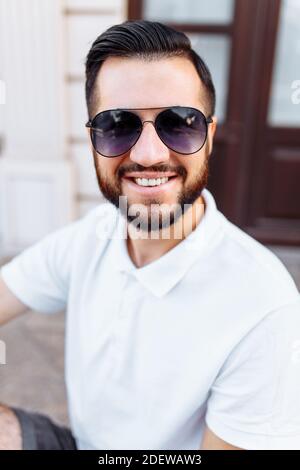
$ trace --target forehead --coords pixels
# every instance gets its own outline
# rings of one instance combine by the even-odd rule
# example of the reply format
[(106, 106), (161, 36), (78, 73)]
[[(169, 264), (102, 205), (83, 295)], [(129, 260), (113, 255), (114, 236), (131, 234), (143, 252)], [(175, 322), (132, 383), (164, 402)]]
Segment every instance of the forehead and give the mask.
[(140, 108), (161, 107), (175, 105), (204, 107), (205, 95), (204, 89), (198, 74), (193, 64), (187, 58), (179, 57), (164, 59), (158, 59), (150, 61), (134, 58), (122, 58), (114, 57), (106, 60), (103, 64), (99, 71), (95, 85), (95, 96), (97, 100), (96, 107), (100, 110), (116, 108)]

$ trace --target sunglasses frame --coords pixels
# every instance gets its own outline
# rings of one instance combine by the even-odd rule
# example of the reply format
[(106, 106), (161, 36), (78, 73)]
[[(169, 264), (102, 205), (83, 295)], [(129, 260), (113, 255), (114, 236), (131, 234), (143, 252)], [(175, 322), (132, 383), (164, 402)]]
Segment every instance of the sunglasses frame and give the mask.
[(159, 115), (163, 113), (164, 111), (159, 112), (155, 117), (154, 121), (150, 120), (144, 120), (143, 122), (138, 114), (134, 113), (140, 121), (142, 129), (143, 130), (144, 123), (148, 122), (152, 123), (160, 140), (171, 150), (182, 155), (191, 155), (199, 151), (204, 145), (207, 139), (208, 124), (214, 122), (211, 116), (206, 117), (202, 111), (196, 108), (189, 106), (178, 106), (174, 106), (162, 107), (140, 108), (119, 108), (104, 110), (98, 113), (84, 125), (90, 129), (90, 136), (92, 144), (94, 149), (98, 154), (107, 158), (115, 158), (125, 154), (136, 144), (140, 137), (142, 133), (142, 131), (133, 144), (124, 152), (120, 154), (112, 156), (108, 156), (98, 152), (95, 147), (93, 141), (91, 133), (92, 130), (97, 130), (97, 128), (92, 126), (94, 121), (101, 113), (111, 111), (127, 111), (150, 110), (167, 110), (175, 108), (187, 108), (192, 109), (202, 114), (204, 121), (206, 125), (206, 133), (204, 141), (200, 148), (193, 152), (189, 153), (185, 153), (179, 152), (171, 148), (163, 141), (158, 133), (156, 126), (157, 119)]

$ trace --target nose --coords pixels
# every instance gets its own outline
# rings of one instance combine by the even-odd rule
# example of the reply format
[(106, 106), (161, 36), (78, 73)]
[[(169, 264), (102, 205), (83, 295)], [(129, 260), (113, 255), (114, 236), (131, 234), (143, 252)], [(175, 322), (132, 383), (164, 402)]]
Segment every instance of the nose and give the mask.
[(149, 167), (153, 165), (168, 161), (169, 159), (169, 150), (167, 146), (162, 142), (157, 134), (153, 123), (149, 121), (145, 121), (144, 123), (142, 132), (137, 142), (132, 148), (130, 152), (130, 159), (134, 162), (144, 166), (145, 167)]

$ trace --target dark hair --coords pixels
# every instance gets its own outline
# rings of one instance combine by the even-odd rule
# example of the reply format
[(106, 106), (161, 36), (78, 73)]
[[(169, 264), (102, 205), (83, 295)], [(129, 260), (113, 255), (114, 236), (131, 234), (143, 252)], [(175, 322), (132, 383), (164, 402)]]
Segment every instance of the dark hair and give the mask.
[(184, 33), (176, 30), (162, 23), (143, 20), (128, 21), (115, 25), (109, 28), (100, 35), (93, 43), (86, 59), (86, 82), (85, 89), (88, 112), (90, 120), (93, 117), (94, 87), (98, 72), (102, 64), (107, 58), (115, 56), (120, 57), (136, 57), (147, 60), (166, 58), (177, 56), (182, 56), (188, 58), (193, 63), (206, 90), (207, 94), (207, 104), (209, 116), (213, 116), (215, 109), (215, 90), (209, 69), (199, 55), (192, 49), (190, 40)]

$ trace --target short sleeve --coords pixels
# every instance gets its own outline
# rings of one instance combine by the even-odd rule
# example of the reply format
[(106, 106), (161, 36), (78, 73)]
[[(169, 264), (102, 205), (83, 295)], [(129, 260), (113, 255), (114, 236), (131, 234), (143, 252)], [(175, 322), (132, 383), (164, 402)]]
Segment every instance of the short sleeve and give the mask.
[(206, 424), (217, 436), (231, 444), (244, 449), (253, 450), (300, 449), (300, 294), (295, 301), (269, 313), (243, 338), (229, 355), (214, 382), (207, 403)]
[(15, 296), (31, 309), (44, 313), (53, 313), (65, 309), (67, 303), (74, 244), (79, 221), (75, 221), (64, 227), (49, 234), (31, 246), (26, 249), (1, 268), (1, 275), (4, 281)]

